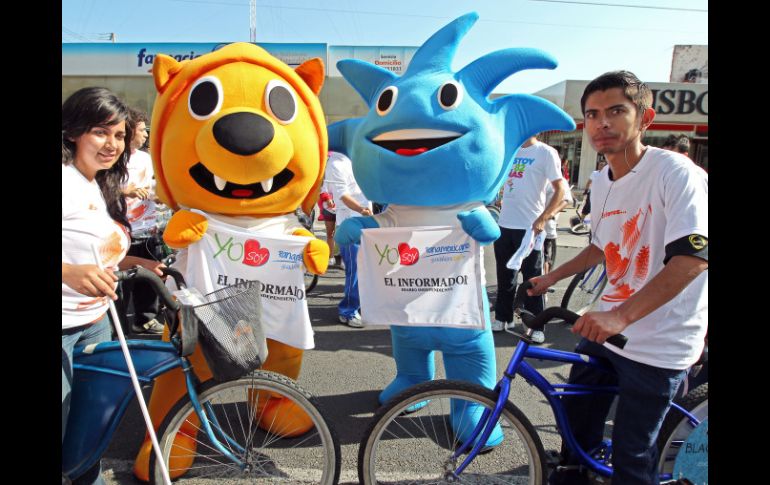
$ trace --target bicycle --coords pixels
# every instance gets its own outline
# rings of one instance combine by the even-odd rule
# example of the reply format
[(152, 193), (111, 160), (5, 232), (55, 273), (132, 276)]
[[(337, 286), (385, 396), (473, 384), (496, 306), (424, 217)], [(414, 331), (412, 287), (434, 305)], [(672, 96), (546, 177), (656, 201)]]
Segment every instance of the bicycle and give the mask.
[[(602, 392), (618, 393), (618, 386), (587, 386), (551, 383), (524, 359), (531, 358), (552, 362), (585, 364), (609, 372), (613, 372), (595, 358), (575, 353), (532, 346), (531, 335), (535, 329), (541, 329), (551, 318), (560, 318), (572, 323), (580, 316), (563, 308), (552, 307), (535, 316), (525, 310), (517, 310), (528, 328), (517, 345), (502, 377), (493, 390), (463, 381), (437, 380), (420, 384), (405, 390), (378, 409), (360, 444), (358, 465), (360, 483), (491, 483), (540, 484), (546, 481), (549, 464), (541, 440), (528, 418), (509, 398), (512, 379), (518, 375), (541, 392), (551, 407), (563, 442), (579, 457), (583, 466), (600, 476), (611, 477), (611, 442), (607, 439), (596, 450), (584, 450), (577, 444), (561, 403), (561, 395), (583, 395)], [(478, 418), (477, 422), (455, 422), (452, 416), (462, 416), (466, 406), (475, 406), (471, 411)], [(674, 401), (672, 408), (683, 414), (693, 424), (698, 425), (702, 419)], [(523, 301), (524, 291), (532, 285), (526, 282), (518, 288), (515, 302)], [(625, 344), (625, 336), (613, 336), (608, 341), (622, 348)], [(663, 479), (671, 479), (670, 472), (662, 473)], [(671, 440), (681, 443), (681, 436)]]
[(583, 271), (575, 275), (570, 282), (562, 299), (560, 306), (579, 315), (585, 314), (594, 304), (600, 296), (607, 283), (606, 267), (603, 262)]
[[(190, 307), (175, 301), (160, 279), (153, 273), (142, 268), (117, 273), (120, 280), (134, 279), (148, 281), (165, 304), (171, 342), (148, 340), (126, 340), (140, 381), (146, 385), (161, 375), (178, 367), (184, 370), (188, 393), (178, 401), (157, 430), (161, 452), (172, 479), (211, 477), (227, 478), (227, 483), (252, 483), (256, 480), (271, 477), (301, 483), (336, 484), (339, 478), (341, 454), (337, 436), (315, 398), (292, 380), (271, 372), (254, 370), (239, 378), (225, 382), (212, 379), (200, 382), (188, 358), (197, 342), (200, 328), (202, 339), (207, 329), (198, 312), (199, 307)], [(73, 357), (73, 382), (67, 435), (62, 445), (62, 475), (73, 481), (94, 467), (109, 444), (134, 394), (119, 342), (113, 341), (75, 347)], [(290, 398), (312, 421), (314, 426), (309, 432), (294, 438), (280, 438), (288, 430), (257, 427), (262, 415), (274, 396)], [(204, 304), (223, 320), (226, 307), (253, 302), (259, 294), (259, 284), (252, 287), (228, 287), (206, 296), (210, 303)], [(163, 483), (161, 469), (153, 453), (150, 459), (150, 484)], [(179, 288), (184, 288), (184, 280), (177, 270), (169, 268), (165, 271), (176, 280)], [(232, 330), (248, 332), (252, 329), (240, 320)], [(253, 319), (253, 312), (240, 317)], [(230, 295), (220, 299), (223, 290)], [(260, 365), (258, 359), (250, 369)]]

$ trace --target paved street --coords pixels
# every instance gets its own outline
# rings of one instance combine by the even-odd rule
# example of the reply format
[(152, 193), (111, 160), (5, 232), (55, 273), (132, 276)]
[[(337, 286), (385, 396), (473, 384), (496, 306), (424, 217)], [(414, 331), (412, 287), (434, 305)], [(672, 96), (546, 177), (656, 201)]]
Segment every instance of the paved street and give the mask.
[[(339, 436), (343, 457), (340, 484), (357, 484), (357, 462), (358, 444), (377, 405), (377, 395), (382, 388), (389, 383), (396, 371), (391, 355), (391, 344), (389, 330), (385, 328), (353, 329), (338, 323), (336, 305), (342, 296), (344, 272), (339, 268), (331, 268), (327, 274), (321, 277), (318, 285), (308, 296), (311, 320), (315, 331), (316, 349), (306, 352), (299, 384), (319, 398)], [(125, 485), (142, 483), (134, 479), (131, 471), (134, 455), (144, 435), (144, 426), (137, 403), (133, 402), (102, 462), (106, 483)], [(528, 416), (537, 430), (547, 450), (558, 450), (560, 442), (550, 409), (536, 389), (518, 380), (513, 383), (511, 398)], [(557, 264), (575, 255), (587, 242), (586, 236), (572, 236), (565, 229), (570, 216), (575, 214), (573, 208), (560, 213)], [(568, 350), (572, 349), (577, 340), (563, 325), (555, 324), (546, 329), (546, 342), (544, 346)], [(500, 376), (518, 340), (515, 336), (502, 332), (495, 334), (498, 374)], [(496, 287), (493, 252), (490, 246), (485, 252), (485, 262), (487, 285), (491, 302), (495, 301)], [(565, 380), (568, 373), (568, 365), (533, 363), (549, 378)], [(565, 280), (556, 286), (556, 293), (549, 295), (549, 304), (558, 305), (569, 281)], [(437, 358), (437, 377), (445, 377), (440, 354)], [(316, 223), (317, 235), (322, 233), (322, 223)]]

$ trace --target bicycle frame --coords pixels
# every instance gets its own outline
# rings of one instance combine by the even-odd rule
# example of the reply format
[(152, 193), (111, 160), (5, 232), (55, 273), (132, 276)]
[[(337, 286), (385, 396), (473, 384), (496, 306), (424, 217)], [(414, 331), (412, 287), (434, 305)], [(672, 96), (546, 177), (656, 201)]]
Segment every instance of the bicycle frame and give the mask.
[[(97, 463), (109, 444), (130, 402), (135, 395), (126, 364), (119, 342), (112, 341), (75, 347), (73, 354), (73, 380), (70, 409), (67, 425), (67, 433), (62, 444), (62, 473), (72, 478), (79, 477)], [(204, 429), (214, 447), (243, 469), (245, 465), (221, 444), (217, 436), (231, 445), (235, 444), (238, 451), (244, 451), (219, 427), (209, 402), (202, 408), (197, 397), (197, 379), (188, 360), (180, 356), (176, 347), (170, 342), (143, 340), (126, 340), (132, 356), (138, 379), (143, 384), (150, 384), (159, 376), (178, 367), (184, 370), (189, 397)], [(209, 424), (208, 415), (214, 424), (214, 430)]]
[[(602, 282), (606, 277), (606, 267), (602, 266), (602, 272), (599, 277), (594, 284), (592, 288), (585, 290), (588, 293), (593, 294)], [(600, 265), (593, 266), (586, 272), (581, 280), (581, 282), (578, 286), (585, 289), (584, 285), (590, 278)]]
[[(485, 409), (470, 438), (451, 455), (450, 461), (456, 460), (475, 444), (461, 464), (452, 473), (456, 478), (469, 465), (483, 447), (493, 430), (509, 397), (511, 380), (518, 374), (528, 383), (535, 386), (547, 400), (554, 415), (559, 433), (569, 449), (579, 457), (580, 462), (594, 472), (605, 477), (612, 477), (612, 468), (608, 466), (606, 460), (600, 461), (595, 459), (579, 445), (573, 433), (560, 398), (569, 395), (586, 395), (598, 393), (618, 394), (618, 386), (592, 386), (572, 384), (552, 384), (524, 359), (531, 358), (547, 361), (587, 365), (604, 372), (613, 373), (612, 369), (604, 365), (597, 359), (587, 355), (552, 349), (533, 347), (523, 338), (517, 345), (506, 369), (494, 390), (499, 395), (493, 411)], [(684, 414), (695, 427), (700, 422), (696, 417), (677, 404), (672, 402), (671, 406)], [(660, 479), (670, 479), (670, 475), (662, 475)]]

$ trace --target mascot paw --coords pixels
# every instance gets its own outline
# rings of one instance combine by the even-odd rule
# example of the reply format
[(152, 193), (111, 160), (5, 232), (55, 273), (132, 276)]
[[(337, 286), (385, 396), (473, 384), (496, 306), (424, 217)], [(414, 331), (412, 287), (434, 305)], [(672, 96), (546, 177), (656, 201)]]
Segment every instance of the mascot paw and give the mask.
[[(199, 427), (199, 421), (195, 419), (197, 425), (193, 426), (188, 421), (183, 424), (175, 437), (170, 453), (168, 470), (171, 479), (179, 478), (187, 472), (193, 464), (197, 448), (197, 427)], [(133, 472), (136, 478), (144, 482), (149, 482), (149, 463), (150, 455), (154, 453), (151, 440), (147, 437), (142, 445), (135, 461)]]
[(291, 235), (298, 236), (311, 237), (312, 238), (305, 247), (303, 255), (303, 262), (308, 271), (314, 274), (324, 274), (328, 267), (330, 251), (327, 243), (318, 239), (309, 231), (305, 229), (297, 229)]
[(500, 237), (500, 231), (499, 227), (486, 208), (478, 208), (470, 211), (459, 212), (457, 216), (461, 223), (462, 229), (474, 239), (483, 245), (487, 245), (493, 242)]
[(283, 437), (292, 437), (301, 436), (311, 429), (314, 425), (311, 419), (296, 403), (285, 397), (279, 398), (270, 398), (261, 413), (259, 427), (272, 434)]
[(306, 245), (303, 256), (305, 266), (312, 274), (324, 274), (327, 269), (329, 261), (330, 251), (328, 244), (324, 241), (317, 239), (313, 239)]
[(169, 221), (163, 235), (164, 242), (170, 247), (176, 249), (182, 249), (200, 240), (207, 230), (207, 219), (202, 215), (183, 209), (176, 212)]

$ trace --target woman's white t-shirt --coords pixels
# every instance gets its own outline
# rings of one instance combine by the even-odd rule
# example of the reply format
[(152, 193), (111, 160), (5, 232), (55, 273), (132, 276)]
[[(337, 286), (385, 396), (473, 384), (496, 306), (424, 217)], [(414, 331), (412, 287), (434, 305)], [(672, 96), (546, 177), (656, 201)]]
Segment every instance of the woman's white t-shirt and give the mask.
[[(89, 181), (72, 165), (62, 165), (62, 262), (75, 265), (96, 264), (91, 247), (96, 244), (104, 268), (117, 269), (117, 265), (125, 256), (130, 244), (130, 239), (126, 229), (111, 218), (108, 214), (106, 204), (96, 181)], [(93, 298), (79, 293), (62, 282), (62, 330), (94, 322), (108, 310), (108, 297)]]

